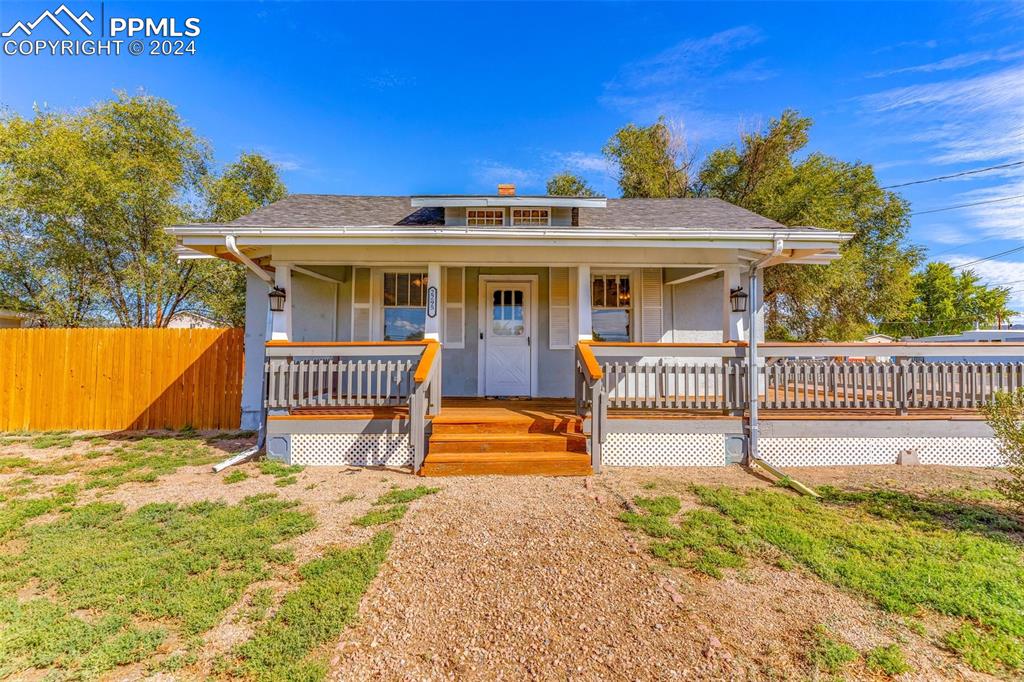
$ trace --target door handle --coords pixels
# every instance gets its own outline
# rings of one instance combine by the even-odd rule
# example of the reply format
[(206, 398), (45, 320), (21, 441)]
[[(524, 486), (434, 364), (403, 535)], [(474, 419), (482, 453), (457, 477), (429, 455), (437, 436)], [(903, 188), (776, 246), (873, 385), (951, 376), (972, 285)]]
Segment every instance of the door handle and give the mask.
[(481, 331), (479, 336), (480, 340), (483, 340), (484, 338), (484, 333), (482, 332)]
[(531, 337), (529, 335), (527, 338), (528, 347), (531, 347), (532, 345)]

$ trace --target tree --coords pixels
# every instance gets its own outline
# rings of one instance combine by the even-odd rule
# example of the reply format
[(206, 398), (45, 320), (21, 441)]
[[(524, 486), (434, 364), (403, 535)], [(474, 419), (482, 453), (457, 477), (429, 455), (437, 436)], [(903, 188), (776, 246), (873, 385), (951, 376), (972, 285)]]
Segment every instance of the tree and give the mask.
[(854, 238), (840, 249), (840, 258), (827, 266), (775, 266), (765, 272), (765, 299), (767, 310), (767, 333), (770, 338), (814, 340), (826, 337), (835, 340), (858, 339), (873, 329), (878, 321), (899, 318), (907, 309), (914, 296), (912, 273), (922, 258), (920, 249), (907, 243), (909, 204), (896, 194), (881, 189), (871, 167), (857, 162), (845, 162), (817, 152), (797, 160), (807, 143), (812, 120), (788, 110), (761, 130), (744, 134), (739, 143), (713, 151), (703, 163), (694, 190), (698, 195), (718, 197), (792, 227), (804, 225), (854, 232)]
[(662, 116), (654, 124), (645, 127), (629, 124), (617, 131), (604, 147), (603, 151), (608, 160), (618, 167), (618, 183), (624, 198), (672, 198), (690, 195), (689, 180), (690, 159), (686, 155), (686, 146), (682, 136), (673, 131)]
[[(214, 222), (228, 222), (285, 197), (287, 190), (274, 165), (263, 156), (252, 152), (241, 154), (238, 160), (227, 166), (219, 177), (211, 178), (207, 184), (208, 219)], [(246, 278), (244, 266), (223, 260), (206, 261), (206, 266), (214, 271), (204, 281), (217, 284), (201, 288), (197, 293), (197, 302), (214, 318), (236, 326), (244, 325), (245, 313)]]
[(1004, 457), (1007, 477), (996, 482), (996, 487), (1020, 511), (1024, 511), (1024, 388), (1018, 388), (1014, 393), (996, 393), (992, 401), (982, 407), (986, 420), (996, 438), (1000, 453)]
[(179, 261), (174, 253), (175, 239), (164, 229), (171, 225), (205, 219), (227, 220), (283, 195), (284, 189), (271, 164), (258, 155), (246, 154), (216, 179), (209, 174), (210, 152), (207, 143), (186, 126), (169, 101), (149, 96), (119, 94), (113, 99), (76, 112), (63, 113), (37, 110), (31, 119), (8, 114), (0, 122), (0, 285), (39, 311), (44, 324), (71, 326), (101, 323), (137, 327), (166, 325), (176, 312), (190, 308), (222, 317), (216, 307), (229, 300), (227, 321), (238, 322), (238, 276), (232, 264), (200, 260)]
[(599, 196), (582, 177), (567, 170), (557, 173), (549, 178), (546, 185), (546, 191), (549, 196), (590, 197)]
[(1009, 290), (1001, 287), (989, 287), (979, 283), (979, 277), (972, 271), (966, 270), (957, 274), (949, 264), (933, 261), (913, 277), (914, 298), (903, 319), (889, 320), (879, 326), (882, 330), (894, 336), (924, 336), (944, 334), (957, 334), (978, 325), (993, 326), (1001, 320), (1011, 316), (1015, 313), (1007, 308)]

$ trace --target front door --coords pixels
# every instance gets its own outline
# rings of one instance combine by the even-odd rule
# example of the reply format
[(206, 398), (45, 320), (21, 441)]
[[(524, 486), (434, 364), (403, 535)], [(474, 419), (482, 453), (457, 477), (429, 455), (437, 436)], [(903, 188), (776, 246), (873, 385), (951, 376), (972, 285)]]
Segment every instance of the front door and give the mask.
[(485, 394), (489, 396), (531, 396), (532, 357), (532, 312), (530, 308), (531, 282), (487, 282), (484, 301), (485, 309), (483, 336), (484, 350), (484, 378)]

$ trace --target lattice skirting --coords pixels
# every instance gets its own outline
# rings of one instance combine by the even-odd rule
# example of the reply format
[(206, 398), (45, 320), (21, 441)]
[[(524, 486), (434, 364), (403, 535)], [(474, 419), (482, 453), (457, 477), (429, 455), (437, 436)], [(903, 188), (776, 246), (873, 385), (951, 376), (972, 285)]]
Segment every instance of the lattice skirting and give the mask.
[(641, 433), (607, 433), (602, 452), (602, 464), (609, 466), (724, 466), (726, 462), (725, 434)]
[[(760, 455), (768, 462), (779, 467), (872, 465), (896, 464), (900, 452), (915, 451), (920, 464), (985, 467), (1005, 466), (994, 439), (982, 437), (820, 437), (785, 437), (761, 438), (759, 442)], [(603, 449), (602, 461), (605, 466), (721, 466), (726, 464), (726, 434), (642, 433), (608, 433)]]
[(791, 437), (787, 438), (762, 438), (759, 442), (760, 455), (769, 463), (781, 467), (848, 465), (872, 465), (895, 464), (901, 452), (915, 450), (920, 464), (985, 467), (1004, 466), (1005, 462), (999, 453), (995, 439), (982, 437)]
[(409, 434), (383, 434), (295, 434), (291, 436), (291, 463), (301, 465), (405, 466), (412, 466), (412, 449)]

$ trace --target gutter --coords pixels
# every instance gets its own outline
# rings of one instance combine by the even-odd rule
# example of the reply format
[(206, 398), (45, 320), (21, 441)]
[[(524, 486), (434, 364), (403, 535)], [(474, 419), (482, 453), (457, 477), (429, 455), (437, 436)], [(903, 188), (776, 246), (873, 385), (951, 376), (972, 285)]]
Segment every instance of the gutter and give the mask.
[(767, 261), (780, 255), (783, 249), (784, 239), (775, 237), (772, 252), (751, 263), (748, 270), (748, 283), (751, 293), (751, 299), (748, 308), (748, 327), (749, 331), (748, 350), (748, 383), (747, 466), (752, 467), (759, 458), (758, 445), (759, 425), (758, 421), (759, 391), (759, 383), (757, 339), (757, 312), (760, 307), (757, 303), (758, 277), (763, 266)]
[[(265, 375), (261, 374), (260, 387), (260, 416), (256, 445), (213, 465), (212, 472), (218, 473), (231, 466), (248, 461), (256, 456), (264, 447), (266, 438), (267, 422), (267, 414), (263, 401)], [(225, 248), (246, 267), (267, 284), (269, 289), (274, 287), (274, 278), (266, 271), (248, 257), (238, 248), (235, 236), (230, 234), (225, 236)], [(266, 321), (265, 338), (270, 338), (272, 321), (272, 314), (269, 310), (269, 298), (267, 299), (268, 311)]]

